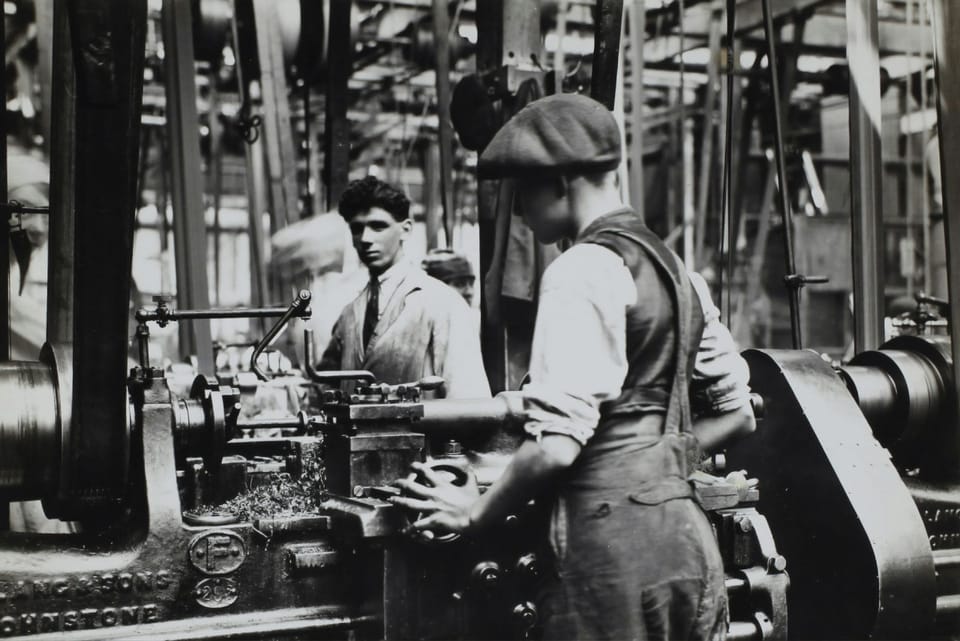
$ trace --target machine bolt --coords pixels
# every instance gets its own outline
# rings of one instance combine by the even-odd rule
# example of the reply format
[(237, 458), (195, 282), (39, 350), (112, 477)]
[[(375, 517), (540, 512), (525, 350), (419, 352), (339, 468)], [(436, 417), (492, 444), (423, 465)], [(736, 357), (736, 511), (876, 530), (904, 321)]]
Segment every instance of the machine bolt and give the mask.
[(775, 555), (767, 559), (767, 573), (770, 574), (780, 573), (784, 571), (787, 564), (785, 557), (781, 555)]
[(521, 556), (516, 563), (515, 571), (522, 576), (528, 578), (533, 579), (539, 577), (539, 563), (536, 555), (531, 553)]
[(365, 495), (364, 489), (362, 485), (358, 485), (353, 488), (353, 493), (354, 497), (361, 498)]
[(499, 583), (501, 572), (500, 566), (496, 562), (486, 561), (476, 565), (471, 573), (472, 580), (480, 587), (487, 589), (494, 588)]
[(532, 603), (528, 601), (516, 604), (512, 611), (512, 615), (517, 622), (524, 628), (529, 629), (537, 623), (539, 616), (536, 606)]
[(740, 518), (737, 522), (737, 526), (741, 533), (750, 533), (753, 529), (753, 524), (749, 519), (744, 517), (745, 518)]

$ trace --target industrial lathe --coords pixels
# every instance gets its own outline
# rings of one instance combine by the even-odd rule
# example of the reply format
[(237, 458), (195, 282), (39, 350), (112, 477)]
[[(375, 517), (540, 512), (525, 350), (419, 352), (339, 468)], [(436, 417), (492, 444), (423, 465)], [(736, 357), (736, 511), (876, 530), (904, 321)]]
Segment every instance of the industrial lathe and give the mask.
[[(398, 491), (390, 482), (409, 474), (412, 461), (425, 461), (458, 482), (475, 473), (483, 488), (495, 479), (517, 441), (522, 412), (509, 392), (487, 400), (422, 400), (424, 391), (443, 382), (429, 379), (405, 385), (378, 385), (367, 372), (308, 372), (312, 393), (311, 411), (286, 419), (241, 419), (241, 395), (234, 384), (199, 375), (186, 395), (175, 395), (162, 371), (149, 365), (145, 323), (183, 321), (203, 314), (167, 308), (140, 311), (141, 365), (129, 371), (120, 424), (112, 431), (116, 455), (83, 456), (73, 416), (71, 350), (47, 345), (39, 361), (0, 364), (3, 407), (0, 425), (0, 490), (6, 500), (42, 499), (46, 515), (75, 522), (71, 534), (0, 534), (0, 636), (89, 638), (188, 639), (227, 638), (535, 638), (538, 633), (537, 588), (550, 567), (543, 541), (545, 506), (535, 501), (499, 526), (472, 537), (428, 533), (415, 539), (402, 532), (413, 516), (387, 500)], [(788, 577), (765, 518), (757, 511), (758, 491), (719, 481), (701, 486), (701, 499), (714, 522), (727, 567), (733, 615), (730, 632), (733, 638), (786, 638)], [(281, 318), (263, 344), (291, 317), (309, 314), (309, 294), (304, 292), (287, 308), (262, 311)], [(289, 435), (279, 438), (240, 438), (242, 434), (283, 428)], [(91, 468), (115, 484), (89, 488)], [(351, 379), (355, 388), (347, 394), (334, 384)]]

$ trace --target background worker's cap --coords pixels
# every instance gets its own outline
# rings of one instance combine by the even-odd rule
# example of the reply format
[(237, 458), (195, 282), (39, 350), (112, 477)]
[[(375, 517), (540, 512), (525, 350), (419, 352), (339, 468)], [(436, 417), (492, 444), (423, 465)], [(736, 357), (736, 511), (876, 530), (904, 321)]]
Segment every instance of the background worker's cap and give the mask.
[(619, 128), (611, 112), (602, 104), (586, 96), (568, 93), (549, 96), (533, 101), (514, 115), (497, 133), (479, 158), (478, 170), (481, 178), (498, 178), (522, 176), (526, 174), (558, 174), (576, 172), (608, 171), (616, 168), (621, 160), (621, 140)]
[(472, 266), (466, 257), (447, 249), (436, 249), (430, 251), (422, 262), (422, 268), (431, 276), (444, 282), (448, 282), (456, 278), (474, 277)]

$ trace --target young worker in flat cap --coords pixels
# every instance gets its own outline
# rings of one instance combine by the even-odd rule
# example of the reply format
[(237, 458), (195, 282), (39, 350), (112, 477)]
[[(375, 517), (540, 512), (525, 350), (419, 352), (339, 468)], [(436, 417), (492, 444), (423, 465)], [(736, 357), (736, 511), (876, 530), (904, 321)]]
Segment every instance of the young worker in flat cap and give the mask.
[(435, 249), (428, 252), (421, 265), (428, 275), (441, 281), (453, 288), (464, 298), (468, 305), (472, 305), (475, 285), (475, 275), (472, 267), (467, 257), (448, 249)]
[[(694, 431), (703, 435), (706, 447), (717, 449), (730, 437), (753, 429), (744, 369), (716, 339), (708, 346), (696, 390), (689, 389), (705, 319), (699, 299), (682, 263), (621, 200), (615, 177), (620, 160), (620, 133), (612, 115), (603, 105), (581, 95), (565, 94), (539, 99), (518, 112), (496, 135), (480, 158), (481, 177), (516, 177), (523, 218), (541, 242), (574, 241), (574, 245), (549, 266), (543, 278), (532, 349), (529, 384), (522, 390), (528, 439), (521, 444), (501, 478), (479, 497), (475, 486), (455, 487), (420, 465), (419, 469), (433, 487), (409, 480), (397, 481), (413, 496), (394, 499), (397, 504), (430, 513), (410, 527), (463, 532), (496, 525), (531, 498), (553, 491), (555, 498), (549, 530), (556, 566), (542, 605), (548, 639), (721, 639), (726, 635), (727, 609), (723, 567), (712, 529), (688, 482), (690, 451), (696, 449)], [(691, 390), (705, 417), (694, 426), (690, 406)]]
[(453, 289), (431, 277), (405, 256), (404, 243), (412, 227), (409, 212), (410, 202), (402, 192), (371, 176), (350, 183), (341, 198), (337, 208), (349, 225), (354, 245), (361, 260), (369, 270), (370, 281), (353, 302), (345, 307), (334, 327), (332, 337), (318, 366), (322, 369), (360, 369), (372, 371), (379, 382), (394, 384), (415, 381), (435, 374), (445, 379), (445, 388), (440, 395), (449, 398), (481, 398), (491, 396), (481, 356), (479, 340), (466, 303)]

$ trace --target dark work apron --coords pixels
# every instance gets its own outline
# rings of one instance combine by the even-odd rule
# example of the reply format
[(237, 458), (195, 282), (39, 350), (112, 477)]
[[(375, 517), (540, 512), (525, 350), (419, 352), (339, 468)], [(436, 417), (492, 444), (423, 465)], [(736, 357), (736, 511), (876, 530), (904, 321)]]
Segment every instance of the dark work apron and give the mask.
[[(672, 312), (675, 331), (675, 367), (665, 408), (644, 406), (643, 399), (656, 399), (658, 394), (626, 388), (621, 398), (601, 408), (601, 423), (565, 479), (555, 501), (549, 530), (556, 569), (544, 593), (545, 637), (555, 639), (723, 639), (727, 630), (727, 609), (723, 566), (710, 523), (697, 503), (686, 476), (696, 441), (691, 433), (688, 387), (692, 356), (703, 328), (697, 317), (688, 276), (680, 260), (635, 217), (621, 212), (602, 218), (593, 233), (580, 241), (604, 245), (622, 255), (623, 242), (636, 244), (644, 250), (638, 254), (654, 264), (673, 301), (660, 307), (661, 322)], [(625, 256), (635, 280), (638, 272)]]

